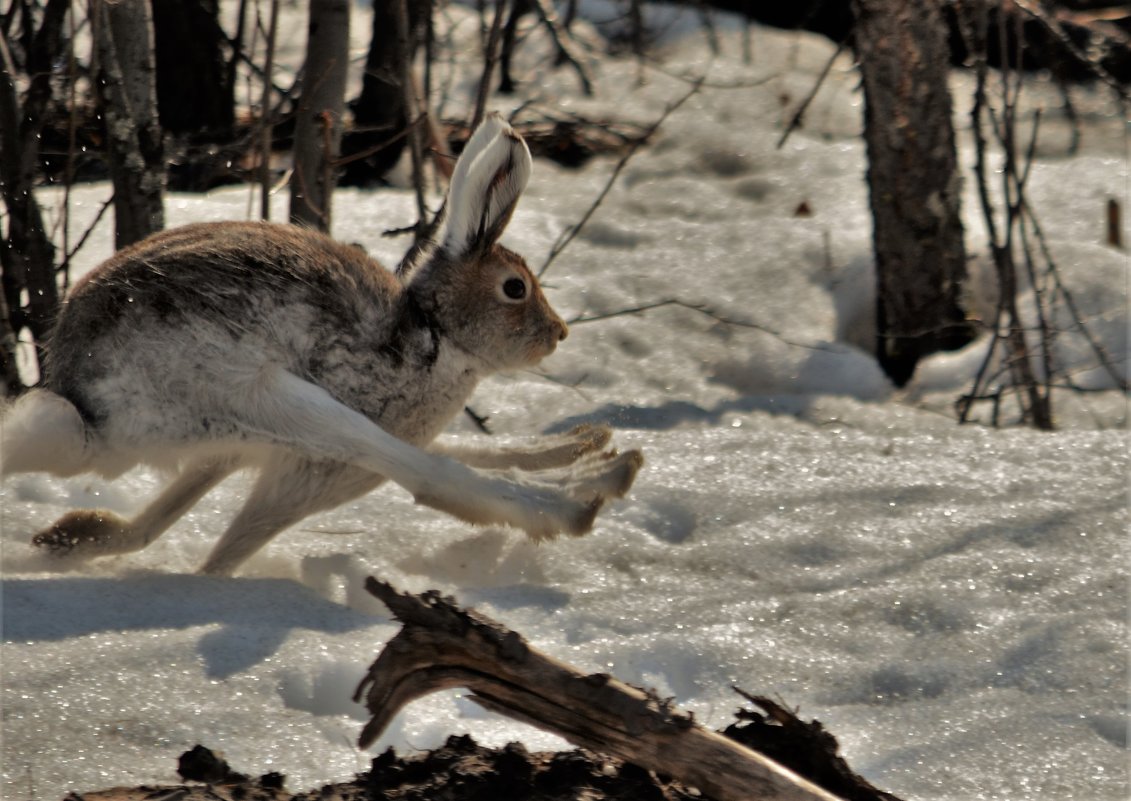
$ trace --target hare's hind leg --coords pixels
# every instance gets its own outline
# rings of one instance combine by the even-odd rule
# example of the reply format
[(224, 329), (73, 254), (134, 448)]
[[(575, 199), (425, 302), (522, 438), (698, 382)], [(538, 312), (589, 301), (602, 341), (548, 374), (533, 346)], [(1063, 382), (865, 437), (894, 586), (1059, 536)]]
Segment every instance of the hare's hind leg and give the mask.
[(143, 549), (159, 537), (206, 493), (240, 465), (236, 457), (205, 458), (190, 464), (141, 512), (129, 521), (107, 510), (74, 510), (63, 516), (50, 527), (34, 536), (33, 544), (62, 556), (79, 559), (128, 553)]
[(246, 503), (215, 546), (201, 569), (202, 574), (229, 575), (280, 532), (313, 513), (333, 508), (371, 491), (385, 480), (382, 476), (341, 463), (312, 460), (294, 452), (280, 451), (263, 468)]

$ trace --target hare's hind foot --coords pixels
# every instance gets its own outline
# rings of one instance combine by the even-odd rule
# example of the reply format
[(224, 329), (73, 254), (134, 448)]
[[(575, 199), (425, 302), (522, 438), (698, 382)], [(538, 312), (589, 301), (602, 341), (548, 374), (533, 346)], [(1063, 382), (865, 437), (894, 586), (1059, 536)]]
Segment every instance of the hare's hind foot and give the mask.
[(51, 526), (36, 534), (32, 539), (33, 545), (55, 556), (84, 560), (90, 558), (131, 552), (138, 549), (129, 536), (130, 527), (127, 521), (112, 512), (101, 509), (72, 510), (61, 517)]
[(125, 554), (141, 550), (153, 542), (206, 493), (240, 464), (237, 456), (202, 459), (192, 463), (132, 520), (127, 520), (105, 509), (74, 510), (61, 517), (50, 527), (36, 534), (32, 540), (32, 544), (57, 556), (84, 560), (89, 558)]

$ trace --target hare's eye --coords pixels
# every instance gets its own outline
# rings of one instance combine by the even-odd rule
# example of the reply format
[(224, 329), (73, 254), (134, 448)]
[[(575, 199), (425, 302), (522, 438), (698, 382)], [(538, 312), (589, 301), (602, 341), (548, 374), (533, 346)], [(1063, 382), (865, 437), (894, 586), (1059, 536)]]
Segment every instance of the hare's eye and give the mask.
[(512, 277), (506, 280), (503, 284), (502, 288), (505, 296), (513, 300), (521, 300), (526, 296), (527, 290), (526, 285), (521, 279)]

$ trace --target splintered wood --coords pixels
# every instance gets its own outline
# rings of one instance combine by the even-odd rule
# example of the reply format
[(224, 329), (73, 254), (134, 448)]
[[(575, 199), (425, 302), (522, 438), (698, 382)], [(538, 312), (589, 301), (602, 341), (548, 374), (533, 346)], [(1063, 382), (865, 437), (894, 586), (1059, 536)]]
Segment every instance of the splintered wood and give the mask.
[(764, 756), (695, 723), (691, 715), (676, 710), (669, 702), (602, 673), (587, 675), (530, 647), (522, 636), (433, 592), (415, 595), (400, 592), (388, 584), (369, 577), (365, 588), (385, 603), (404, 626), (379, 655), (355, 693), (355, 701), (364, 700), (372, 717), (359, 736), (362, 749), (375, 742), (398, 711), (415, 699), (443, 689), (464, 687), (480, 705), (556, 734), (581, 747), (605, 754), (672, 777), (720, 801), (762, 799), (768, 801), (837, 801), (836, 797)]

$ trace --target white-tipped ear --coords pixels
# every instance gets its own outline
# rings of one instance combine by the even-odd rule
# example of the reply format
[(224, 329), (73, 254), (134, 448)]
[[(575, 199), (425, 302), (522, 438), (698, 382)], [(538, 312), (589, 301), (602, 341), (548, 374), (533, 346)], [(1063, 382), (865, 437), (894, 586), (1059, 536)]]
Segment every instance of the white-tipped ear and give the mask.
[(454, 169), (449, 186), (449, 197), (458, 192), (460, 187), (465, 183), (470, 167), (495, 139), (510, 127), (496, 111), (487, 115), (466, 143)]
[(498, 114), (492, 114), (487, 117), (469, 140), (454, 170), (445, 205), (444, 220), (436, 238), (441, 248), (451, 257), (457, 258), (493, 244), (503, 232), (528, 181), (532, 166), (532, 158), (524, 141)]

